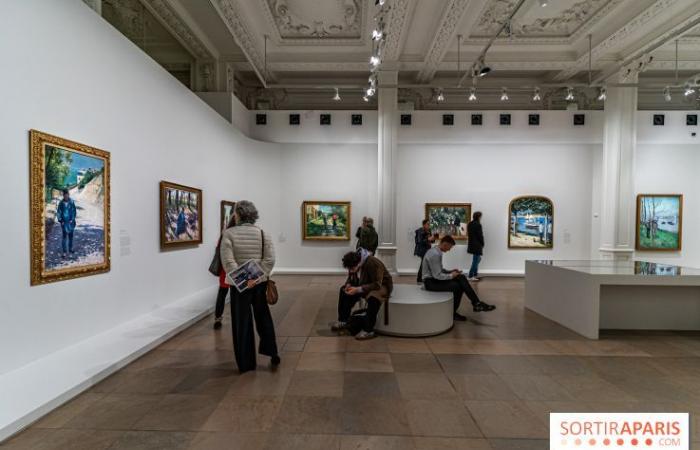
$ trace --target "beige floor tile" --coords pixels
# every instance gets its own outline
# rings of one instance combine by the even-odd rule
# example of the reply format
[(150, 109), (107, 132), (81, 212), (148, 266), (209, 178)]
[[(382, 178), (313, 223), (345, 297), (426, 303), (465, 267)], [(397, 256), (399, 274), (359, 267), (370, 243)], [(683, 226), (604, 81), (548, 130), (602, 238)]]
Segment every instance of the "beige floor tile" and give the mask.
[(428, 345), (433, 352), (437, 354), (462, 354), (485, 355), (513, 355), (517, 354), (517, 350), (513, 347), (505, 340), (483, 339), (437, 339), (428, 341)]
[(512, 401), (518, 398), (516, 395), (500, 377), (494, 374), (489, 375), (471, 374), (451, 373), (448, 375), (452, 384), (457, 391), (464, 399), (471, 400), (510, 400)]
[(533, 413), (521, 402), (491, 401), (469, 401), (465, 402), (480, 429), (487, 438), (507, 438), (544, 439), (548, 438), (548, 430)]
[(396, 373), (396, 376), (401, 394), (404, 399), (453, 399), (459, 396), (446, 376), (442, 373)]
[(411, 432), (406, 414), (404, 402), (395, 399), (381, 398), (353, 398), (344, 400), (341, 411), (341, 430), (342, 434), (365, 435), (376, 435), (409, 436)]
[(37, 428), (60, 428), (65, 426), (69, 421), (89, 407), (100, 401), (104, 396), (104, 394), (91, 393), (87, 392), (70, 401), (52, 412), (33, 425)]
[(344, 390), (343, 395), (345, 399), (380, 398), (386, 398), (399, 399), (401, 396), (399, 388), (399, 384), (395, 373), (387, 372), (361, 372), (349, 371), (344, 373)]
[(218, 406), (220, 400), (211, 396), (195, 395), (172, 394), (165, 396), (142, 418), (134, 425), (134, 429), (141, 430), (174, 431), (195, 431), (200, 430), (203, 425)]
[(259, 370), (255, 371), (250, 371), (240, 375), (231, 385), (226, 394), (230, 396), (281, 396), (285, 394), (290, 383), (293, 372), (272, 372), (268, 370)]
[(366, 353), (373, 352), (380, 352), (385, 353), (389, 351), (388, 343), (386, 339), (380, 336), (376, 338), (367, 340), (363, 340), (351, 339), (348, 341), (347, 350), (349, 352), (362, 352)]
[(467, 411), (462, 401), (457, 399), (447, 400), (409, 400), (405, 401), (406, 412), (412, 433), (416, 436), (466, 437), (474, 437), (481, 438), (482, 435), (474, 421)]
[(415, 450), (414, 442), (412, 438), (404, 436), (342, 436), (340, 450)]
[(344, 373), (339, 371), (298, 371), (293, 375), (286, 393), (287, 395), (300, 396), (337, 397), (343, 397), (343, 387)]
[(415, 449), (418, 450), (492, 450), (492, 448), (486, 439), (464, 438), (447, 438), (425, 437), (415, 437), (414, 440)]
[(65, 428), (78, 429), (129, 430), (157, 404), (162, 397), (153, 395), (117, 394), (107, 394), (98, 402), (93, 404), (75, 416), (65, 424)]
[(305, 352), (313, 352), (330, 353), (345, 352), (347, 348), (349, 340), (347, 337), (314, 337), (309, 338), (304, 349)]
[(328, 397), (311, 397), (289, 396), (284, 399), (274, 424), (273, 432), (278, 433), (311, 434), (334, 434), (340, 431), (340, 414), (342, 403), (338, 398)]
[(436, 358), (433, 354), (391, 353), (391, 360), (395, 372), (437, 373), (442, 373), (443, 371)]
[(389, 352), (394, 353), (431, 353), (425, 340), (417, 338), (413, 339), (399, 338), (388, 338), (386, 339)]
[(234, 397), (230, 396), (223, 399), (201, 428), (202, 431), (220, 431), (242, 433), (250, 433), (267, 432), (271, 430), (275, 418), (282, 402), (282, 397)]
[(105, 450), (111, 447), (123, 433), (122, 431), (84, 430), (60, 429), (47, 429), (31, 428), (7, 441), (0, 446), (4, 450), (61, 450), (65, 449), (76, 450)]
[(348, 371), (373, 372), (392, 372), (393, 368), (390, 356), (388, 353), (345, 353), (345, 370)]
[(265, 445), (265, 450), (276, 450), (280, 449), (291, 450), (339, 450), (341, 441), (340, 435), (322, 434), (291, 434), (271, 433)]
[(221, 432), (200, 432), (195, 435), (190, 444), (187, 450), (262, 450), (267, 439), (267, 434), (263, 433), (243, 433)]
[(521, 400), (532, 401), (574, 401), (573, 397), (557, 382), (555, 378), (547, 375), (522, 375), (501, 375), (501, 377), (508, 386)]
[(296, 370), (307, 371), (313, 370), (320, 371), (341, 371), (345, 370), (345, 353), (318, 353), (304, 352), (301, 356)]

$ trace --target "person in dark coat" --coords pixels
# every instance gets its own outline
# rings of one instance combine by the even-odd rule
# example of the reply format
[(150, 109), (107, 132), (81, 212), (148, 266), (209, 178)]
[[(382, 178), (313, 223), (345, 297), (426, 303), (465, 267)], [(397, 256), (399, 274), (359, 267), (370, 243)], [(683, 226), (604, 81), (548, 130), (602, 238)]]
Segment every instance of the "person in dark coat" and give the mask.
[(369, 217), (366, 217), (360, 230), (360, 234), (358, 242), (358, 248), (363, 248), (369, 251), (373, 255), (375, 254), (378, 247), (378, 234), (373, 225), (373, 219)]
[(418, 271), (417, 278), (417, 283), (422, 283), (422, 272), (423, 258), (432, 245), (436, 238), (436, 235), (431, 235), (429, 220), (425, 218), (422, 222), (421, 228), (415, 230), (415, 242), (414, 255), (419, 257), (421, 261)]
[(480, 281), (478, 274), (478, 269), (483, 253), (483, 249), (485, 244), (482, 226), (480, 221), (482, 214), (479, 210), (473, 214), (473, 220), (467, 225), (468, 241), (468, 253), (472, 255), (472, 262), (470, 270), (468, 274), (468, 280), (473, 282)]

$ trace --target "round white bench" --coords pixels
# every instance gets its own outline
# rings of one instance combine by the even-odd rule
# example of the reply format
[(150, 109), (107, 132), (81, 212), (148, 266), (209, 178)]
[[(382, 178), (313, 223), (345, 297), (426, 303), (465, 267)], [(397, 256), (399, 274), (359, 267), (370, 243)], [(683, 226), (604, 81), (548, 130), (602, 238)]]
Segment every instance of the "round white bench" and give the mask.
[(445, 332), (453, 327), (453, 296), (451, 292), (430, 292), (417, 285), (396, 284), (389, 300), (389, 320), (387, 325), (384, 320), (385, 306), (380, 309), (375, 327), (375, 331), (381, 334), (406, 337), (416, 337), (437, 335)]

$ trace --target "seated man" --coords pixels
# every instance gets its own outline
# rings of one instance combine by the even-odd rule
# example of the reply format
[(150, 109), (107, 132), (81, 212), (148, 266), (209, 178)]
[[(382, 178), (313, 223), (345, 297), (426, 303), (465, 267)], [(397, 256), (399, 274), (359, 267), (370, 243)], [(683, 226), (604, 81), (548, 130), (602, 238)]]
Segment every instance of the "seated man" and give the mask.
[(344, 285), (340, 290), (338, 308), (338, 321), (330, 325), (333, 331), (338, 331), (346, 327), (350, 318), (352, 309), (357, 302), (363, 298), (367, 300), (367, 309), (361, 331), (355, 337), (359, 340), (375, 338), (374, 329), (377, 315), (381, 306), (382, 302), (388, 301), (393, 288), (393, 280), (383, 263), (377, 258), (371, 255), (369, 251), (361, 248), (356, 251), (345, 254), (342, 260), (343, 267), (348, 269), (348, 277)]
[(440, 244), (432, 248), (425, 254), (422, 266), (423, 271), (422, 275), (425, 289), (429, 291), (449, 291), (453, 292), (454, 298), (454, 320), (461, 321), (465, 321), (466, 317), (457, 312), (461, 302), (462, 294), (466, 294), (471, 302), (475, 312), (494, 310), (496, 307), (480, 301), (480, 300), (470, 285), (466, 277), (458, 270), (445, 270), (442, 263), (443, 254), (451, 250), (455, 246), (455, 241), (451, 236), (447, 235), (441, 239)]

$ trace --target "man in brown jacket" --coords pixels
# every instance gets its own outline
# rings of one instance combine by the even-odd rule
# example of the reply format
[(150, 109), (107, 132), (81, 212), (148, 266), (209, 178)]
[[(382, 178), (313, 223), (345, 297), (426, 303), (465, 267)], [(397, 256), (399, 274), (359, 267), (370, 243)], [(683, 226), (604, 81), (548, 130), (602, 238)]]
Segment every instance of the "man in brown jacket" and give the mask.
[(367, 309), (361, 331), (355, 337), (359, 340), (375, 338), (374, 329), (377, 315), (383, 302), (387, 302), (393, 289), (393, 280), (383, 263), (377, 258), (371, 255), (369, 251), (361, 248), (354, 252), (346, 253), (342, 260), (344, 268), (348, 269), (348, 277), (344, 285), (340, 288), (338, 308), (338, 321), (331, 325), (331, 330), (338, 331), (346, 328), (351, 315), (352, 308), (363, 297), (367, 302)]

